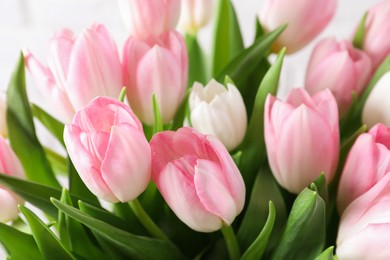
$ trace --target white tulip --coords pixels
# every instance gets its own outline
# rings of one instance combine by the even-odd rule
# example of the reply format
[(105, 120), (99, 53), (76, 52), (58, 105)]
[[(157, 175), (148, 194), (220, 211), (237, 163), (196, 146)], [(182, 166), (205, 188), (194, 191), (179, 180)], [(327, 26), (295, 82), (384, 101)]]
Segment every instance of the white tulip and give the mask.
[(192, 89), (189, 99), (190, 110), (191, 112), (190, 116), (192, 127), (204, 134), (209, 134), (218, 137), (228, 150), (230, 151), (237, 147), (242, 141), (245, 135), (247, 126), (247, 116), (244, 101), (238, 89), (233, 84), (228, 84), (226, 88), (221, 84), (212, 79), (205, 87), (199, 83), (195, 83)]
[(366, 123), (369, 129), (377, 123), (382, 123), (387, 126), (390, 126), (390, 72), (388, 72), (382, 76), (382, 77), (377, 83), (372, 90), (365, 104), (362, 115), (362, 120), (365, 125)]
[(189, 33), (195, 33), (201, 28), (205, 26), (209, 22), (211, 18), (213, 13), (213, 9), (214, 1), (212, 0), (182, 0), (181, 11), (179, 22), (179, 28)]

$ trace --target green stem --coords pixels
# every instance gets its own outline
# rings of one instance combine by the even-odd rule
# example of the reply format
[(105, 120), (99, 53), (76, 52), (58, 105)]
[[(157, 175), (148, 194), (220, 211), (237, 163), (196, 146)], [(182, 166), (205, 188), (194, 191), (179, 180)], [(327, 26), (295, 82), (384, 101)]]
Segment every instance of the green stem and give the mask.
[(138, 219), (148, 232), (155, 237), (160, 239), (165, 240), (171, 243), (169, 239), (154, 222), (143, 208), (138, 199), (136, 199), (130, 202), (129, 201), (129, 205), (132, 210)]
[(237, 239), (235, 234), (231, 226), (225, 226), (221, 229), (223, 236), (224, 236), (228, 251), (229, 255), (231, 260), (238, 260), (240, 257), (240, 251)]

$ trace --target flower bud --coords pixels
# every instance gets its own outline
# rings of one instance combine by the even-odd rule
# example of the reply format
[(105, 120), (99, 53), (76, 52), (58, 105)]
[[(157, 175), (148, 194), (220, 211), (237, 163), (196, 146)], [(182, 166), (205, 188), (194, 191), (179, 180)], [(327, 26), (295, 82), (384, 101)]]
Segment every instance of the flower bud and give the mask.
[(216, 137), (203, 135), (190, 128), (181, 128), (177, 132), (167, 131), (158, 133), (151, 139), (152, 159), (152, 166), (153, 170), (152, 177), (164, 199), (179, 218), (192, 229), (202, 232), (212, 232), (218, 230), (224, 225), (230, 225), (243, 208), (245, 199), (245, 186), (241, 174), (224, 146)]
[(118, 2), (124, 23), (129, 30), (132, 36), (138, 39), (146, 39), (150, 37), (156, 37), (168, 30), (174, 29), (179, 18), (181, 0), (118, 0)]
[(328, 184), (332, 179), (337, 166), (339, 151), (339, 133), (337, 104), (331, 92), (327, 89), (321, 91), (315, 94), (311, 97), (303, 88), (292, 89), (285, 102), (269, 95), (266, 100), (264, 118), (264, 134), (269, 164), (275, 177), (279, 184), (290, 192), (294, 193), (298, 193), (317, 178), (324, 171)]
[(182, 0), (181, 11), (179, 22), (179, 27), (183, 29), (186, 32), (191, 33), (195, 33), (209, 22), (211, 18), (213, 13), (213, 9), (214, 1), (212, 0)]
[(314, 1), (310, 0), (300, 0), (296, 1), (284, 0), (267, 0), (260, 14), (260, 22), (266, 31), (271, 31), (285, 24), (289, 24), (285, 31), (281, 34), (272, 47), (274, 52), (277, 52), (284, 47), (286, 47), (286, 53), (292, 53), (298, 51), (315, 38), (326, 26), (332, 18), (336, 10), (337, 0), (318, 0)]
[(341, 217), (337, 240), (337, 249), (336, 254), (339, 259), (370, 259), (383, 260), (390, 259), (389, 235), (390, 231), (390, 209), (389, 205), (390, 197), (390, 174), (385, 174), (387, 175), (370, 189), (351, 203), (346, 209)]
[(388, 72), (382, 76), (371, 91), (365, 103), (362, 114), (362, 119), (363, 123), (368, 125), (368, 127), (371, 127), (378, 123), (382, 123), (386, 125), (386, 126), (390, 126), (390, 112), (389, 114), (390, 108), (390, 72)]
[(390, 53), (390, 40), (388, 36), (390, 33), (390, 1), (384, 0), (372, 7), (368, 12), (365, 24), (365, 33), (364, 38), (363, 49), (371, 58), (373, 63), (373, 67), (377, 68), (381, 63)]
[(4, 93), (0, 93), (0, 135), (4, 136), (2, 137), (7, 137), (8, 135), (8, 131), (6, 118), (7, 110), (7, 105), (6, 94)]
[(390, 129), (382, 124), (378, 124), (372, 128), (369, 132), (360, 135), (351, 149), (346, 160), (339, 184), (337, 203), (340, 214), (354, 199), (366, 192), (388, 173), (390, 170)]
[(188, 60), (186, 46), (183, 38), (177, 31), (168, 31), (160, 36), (155, 40), (143, 41), (130, 37), (125, 44), (123, 55), (123, 72), (125, 85), (127, 88), (127, 97), (132, 108), (141, 121), (152, 126), (154, 121), (152, 98), (155, 94), (159, 105), (163, 123), (167, 123), (171, 121), (175, 115), (178, 108), (183, 99), (185, 94), (188, 75)]
[(80, 36), (75, 38), (71, 30), (65, 29), (59, 30), (50, 41), (48, 61), (48, 67), (43, 66), (29, 51), (24, 52), (26, 65), (36, 85), (59, 119), (66, 123), (70, 122), (75, 112), (84, 106), (95, 97), (100, 95), (105, 96), (117, 97), (123, 87), (120, 61), (116, 46), (104, 25), (93, 25), (85, 30)]
[(364, 52), (354, 48), (351, 43), (345, 40), (337, 42), (335, 38), (328, 38), (319, 42), (315, 47), (312, 53), (307, 70), (305, 87), (308, 92), (312, 94), (323, 89), (329, 88), (335, 97), (338, 104), (340, 115), (343, 115), (351, 105), (353, 100), (353, 93), (360, 95), (369, 81), (372, 71), (370, 58)]
[[(6, 174), (15, 177), (21, 178), (25, 178), (25, 174), (22, 166), (19, 160), (12, 150), (3, 137), (0, 136), (0, 173)], [(18, 204), (22, 204), (23, 200), (18, 196), (11, 191), (4, 187), (0, 185), (0, 222), (4, 222), (3, 223), (17, 219), (19, 210), (18, 209)]]
[(195, 83), (193, 87), (189, 98), (189, 102), (191, 113), (190, 117), (192, 125), (196, 130), (204, 134), (209, 134), (218, 137), (228, 150), (230, 151), (237, 147), (242, 141), (245, 135), (247, 126), (247, 116), (244, 102), (240, 93), (234, 85), (228, 84), (226, 88), (221, 84), (212, 79), (204, 88), (200, 83)]
[(145, 190), (150, 180), (151, 170), (151, 156), (150, 147), (145, 137), (143, 130), (142, 125), (132, 111), (130, 107), (115, 99), (107, 97), (97, 97), (81, 110), (77, 112), (71, 124), (65, 126), (64, 135), (64, 141), (70, 157), (75, 167), (81, 178), (86, 185), (97, 197), (110, 202), (127, 202), (135, 199), (141, 193)]

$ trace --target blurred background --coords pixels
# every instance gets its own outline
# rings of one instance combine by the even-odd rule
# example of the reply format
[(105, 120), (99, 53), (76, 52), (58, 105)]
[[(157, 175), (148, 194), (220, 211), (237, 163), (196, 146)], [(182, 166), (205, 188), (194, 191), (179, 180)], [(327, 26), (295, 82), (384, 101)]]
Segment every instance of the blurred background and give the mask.
[[(20, 51), (24, 48), (30, 49), (42, 62), (46, 63), (46, 51), (49, 39), (58, 28), (67, 27), (74, 30), (77, 35), (85, 27), (95, 22), (105, 24), (117, 42), (118, 47), (121, 51), (124, 41), (128, 35), (122, 22), (116, 1), (108, 0), (27, 0), (0, 0), (0, 90), (5, 91), (12, 71), (18, 58)], [(296, 54), (286, 57), (283, 70), (279, 96), (284, 97), (290, 88), (302, 86), (307, 62), (311, 51), (316, 41), (327, 36), (335, 36), (339, 39), (351, 38), (356, 27), (365, 11), (381, 0), (340, 0), (337, 12), (332, 22), (315, 41)], [(265, 0), (232, 0), (236, 9), (246, 45), (250, 44), (253, 40), (254, 34), (255, 20)], [(207, 53), (210, 53), (212, 24), (200, 32), (200, 40)], [(31, 101), (38, 103), (43, 106), (40, 96), (27, 75), (27, 86)], [(4, 252), (3, 254), (0, 247), (0, 259), (5, 259)]]

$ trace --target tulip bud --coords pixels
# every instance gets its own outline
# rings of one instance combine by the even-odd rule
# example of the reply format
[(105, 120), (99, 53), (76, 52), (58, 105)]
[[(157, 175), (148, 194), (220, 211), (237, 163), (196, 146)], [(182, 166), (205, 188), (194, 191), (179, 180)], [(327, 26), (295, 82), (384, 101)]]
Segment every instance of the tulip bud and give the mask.
[(390, 197), (390, 174), (386, 174), (386, 176), (365, 193), (352, 202), (346, 209), (341, 217), (337, 240), (337, 249), (336, 254), (339, 259), (373, 259), (382, 260), (390, 259), (389, 235), (390, 233), (390, 209), (389, 205)]
[(64, 135), (64, 141), (70, 157), (75, 167), (81, 178), (86, 185), (97, 197), (110, 202), (126, 202), (136, 199), (139, 194), (145, 190), (150, 180), (151, 168), (151, 156), (150, 147), (144, 135), (142, 125), (128, 106), (115, 99), (107, 97), (97, 97), (81, 110), (77, 112), (71, 124), (65, 126)]
[(64, 122), (70, 122), (75, 112), (83, 107), (91, 100), (99, 95), (106, 96), (117, 97), (123, 87), (120, 61), (116, 46), (105, 27), (102, 25), (93, 25), (88, 28), (76, 39), (70, 30), (66, 29), (59, 30), (50, 41), (48, 63), (48, 67), (43, 66), (30, 52), (25, 51), (25, 57), (26, 66), (37, 86), (46, 100), (55, 112), (57, 117)]
[(6, 119), (7, 104), (6, 95), (5, 93), (0, 93), (0, 135), (2, 135), (4, 137), (8, 136), (8, 131)]
[[(12, 150), (3, 137), (0, 136), (0, 173), (6, 174), (15, 177), (22, 178), (26, 177), (22, 166), (19, 160)], [(17, 219), (19, 210), (18, 209), (18, 204), (22, 204), (23, 200), (18, 196), (6, 188), (0, 185), (0, 222), (4, 222), (3, 223)]]
[(240, 93), (234, 85), (230, 84), (227, 85), (227, 89), (221, 84), (212, 79), (204, 88), (200, 83), (195, 83), (189, 98), (189, 102), (191, 113), (190, 117), (192, 125), (196, 130), (204, 134), (209, 134), (218, 137), (228, 150), (230, 151), (237, 147), (242, 141), (245, 135), (247, 126), (247, 116), (244, 102)]
[(371, 60), (364, 52), (354, 48), (350, 42), (346, 41), (337, 42), (334, 38), (328, 38), (319, 42), (315, 47), (312, 53), (307, 70), (305, 87), (308, 92), (312, 94), (323, 89), (329, 88), (335, 97), (338, 104), (340, 115), (343, 115), (351, 105), (353, 100), (353, 93), (360, 95), (369, 81), (371, 74)]
[(118, 2), (124, 23), (129, 30), (132, 36), (138, 39), (146, 39), (150, 37), (156, 37), (168, 30), (174, 29), (179, 18), (181, 0), (118, 0)]
[(388, 0), (384, 0), (371, 8), (368, 13), (365, 24), (365, 33), (364, 37), (363, 50), (371, 57), (374, 68), (377, 68), (385, 58), (389, 55), (390, 51), (390, 41), (389, 37), (390, 31), (390, 3)]
[(245, 199), (245, 186), (241, 174), (224, 146), (216, 137), (203, 135), (190, 128), (181, 128), (177, 132), (167, 131), (158, 133), (151, 139), (152, 161), (152, 178), (165, 200), (177, 216), (192, 229), (202, 232), (212, 232), (218, 230), (225, 225), (230, 225), (243, 208)]
[(284, 24), (288, 24), (289, 25), (272, 46), (274, 52), (278, 52), (284, 47), (286, 47), (286, 53), (293, 53), (301, 49), (311, 41), (325, 28), (332, 18), (336, 10), (337, 0), (318, 0), (314, 1), (310, 0), (300, 0), (296, 1), (284, 0), (267, 0), (260, 14), (260, 22), (266, 31), (271, 31)]
[(264, 134), (269, 164), (275, 177), (279, 184), (290, 192), (294, 193), (298, 193), (317, 178), (324, 171), (328, 184), (332, 179), (337, 166), (339, 151), (339, 133), (337, 104), (331, 92), (327, 89), (320, 91), (311, 97), (304, 89), (299, 88), (292, 90), (284, 102), (270, 95), (266, 99), (264, 118)]
[(388, 72), (382, 76), (371, 91), (365, 103), (362, 114), (362, 119), (363, 123), (368, 125), (368, 127), (371, 127), (378, 123), (382, 123), (390, 127), (390, 91), (389, 93), (390, 87), (390, 72)]
[(131, 37), (127, 41), (124, 48), (123, 59), (123, 72), (125, 85), (127, 88), (127, 97), (132, 108), (139, 118), (146, 124), (153, 125), (154, 119), (152, 100), (153, 95), (155, 95), (159, 104), (162, 117), (163, 123), (167, 123), (172, 120), (185, 94), (188, 75), (188, 60), (186, 46), (183, 38), (177, 31), (168, 31), (157, 38), (157, 41), (141, 41)]
[(339, 185), (337, 202), (339, 211), (340, 213), (355, 199), (366, 192), (388, 173), (390, 170), (390, 128), (378, 123), (370, 131), (359, 136), (349, 153), (342, 173)]
[(179, 27), (183, 29), (186, 32), (191, 33), (195, 33), (209, 22), (211, 18), (213, 13), (213, 9), (214, 1), (212, 0), (182, 0), (181, 13), (179, 21)]

